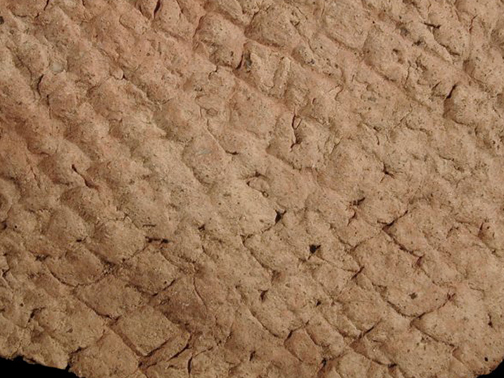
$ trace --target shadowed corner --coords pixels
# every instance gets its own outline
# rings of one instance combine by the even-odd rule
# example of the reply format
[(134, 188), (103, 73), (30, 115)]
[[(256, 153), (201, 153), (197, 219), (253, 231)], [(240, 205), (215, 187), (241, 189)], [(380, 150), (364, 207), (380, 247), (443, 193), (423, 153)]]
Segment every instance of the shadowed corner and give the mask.
[(0, 377), (5, 378), (25, 377), (28, 378), (37, 377), (60, 378), (77, 378), (77, 376), (67, 370), (52, 368), (36, 364), (32, 364), (25, 361), (20, 357), (18, 357), (13, 360), (9, 360), (0, 358)]
[[(4, 378), (24, 377), (28, 378), (42, 376), (50, 378), (77, 378), (76, 375), (68, 371), (68, 368), (64, 370), (46, 367), (41, 365), (31, 364), (25, 361), (20, 357), (15, 358), (17, 359), (11, 360), (0, 358), (0, 376)], [(504, 360), (491, 374), (479, 376), (478, 378), (495, 378), (504, 377)]]
[(487, 375), (483, 375), (478, 378), (493, 378), (504, 377), (504, 361), (500, 363), (500, 364), (493, 372)]

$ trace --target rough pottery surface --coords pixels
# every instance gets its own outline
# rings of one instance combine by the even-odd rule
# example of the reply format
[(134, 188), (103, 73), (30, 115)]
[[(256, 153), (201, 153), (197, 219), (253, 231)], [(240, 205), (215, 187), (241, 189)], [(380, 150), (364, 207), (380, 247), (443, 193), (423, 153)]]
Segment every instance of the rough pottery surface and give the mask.
[(30, 0), (0, 0), (0, 355), (67, 369), (84, 378), (312, 378), (472, 378), (494, 369), (504, 357), (504, 4), (497, 0)]

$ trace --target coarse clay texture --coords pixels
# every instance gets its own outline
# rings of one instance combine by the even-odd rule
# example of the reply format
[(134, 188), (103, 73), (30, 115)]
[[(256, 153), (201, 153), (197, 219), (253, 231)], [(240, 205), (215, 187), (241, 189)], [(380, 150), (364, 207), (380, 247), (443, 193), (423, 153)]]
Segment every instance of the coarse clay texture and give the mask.
[(493, 370), (504, 357), (504, 3), (495, 0), (0, 0), (0, 356), (67, 369), (84, 378), (471, 378)]

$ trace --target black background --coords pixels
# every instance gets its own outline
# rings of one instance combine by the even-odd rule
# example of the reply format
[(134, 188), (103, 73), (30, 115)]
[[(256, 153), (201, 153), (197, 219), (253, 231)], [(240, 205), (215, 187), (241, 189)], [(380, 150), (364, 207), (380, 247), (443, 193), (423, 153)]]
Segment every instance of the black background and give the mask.
[[(32, 365), (25, 362), (20, 358), (18, 358), (13, 361), (2, 359), (0, 359), (0, 377), (5, 378), (16, 378), (23, 377), (30, 378), (34, 377), (57, 378), (75, 378), (77, 376), (67, 371), (44, 367), (40, 365)], [(504, 361), (493, 373), (480, 377), (493, 378), (500, 378), (504, 377)]]

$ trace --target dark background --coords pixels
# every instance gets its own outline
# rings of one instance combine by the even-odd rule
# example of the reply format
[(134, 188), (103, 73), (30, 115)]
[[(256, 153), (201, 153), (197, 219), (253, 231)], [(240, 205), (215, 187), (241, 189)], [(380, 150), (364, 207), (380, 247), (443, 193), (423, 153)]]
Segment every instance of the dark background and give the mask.
[[(23, 377), (30, 378), (35, 377), (60, 378), (76, 378), (76, 375), (66, 371), (44, 367), (40, 365), (32, 365), (25, 362), (20, 358), (16, 358), (13, 362), (5, 359), (0, 359), (0, 377), (5, 378), (14, 378)], [(493, 378), (500, 378), (504, 377), (504, 361), (493, 373), (480, 377)]]

